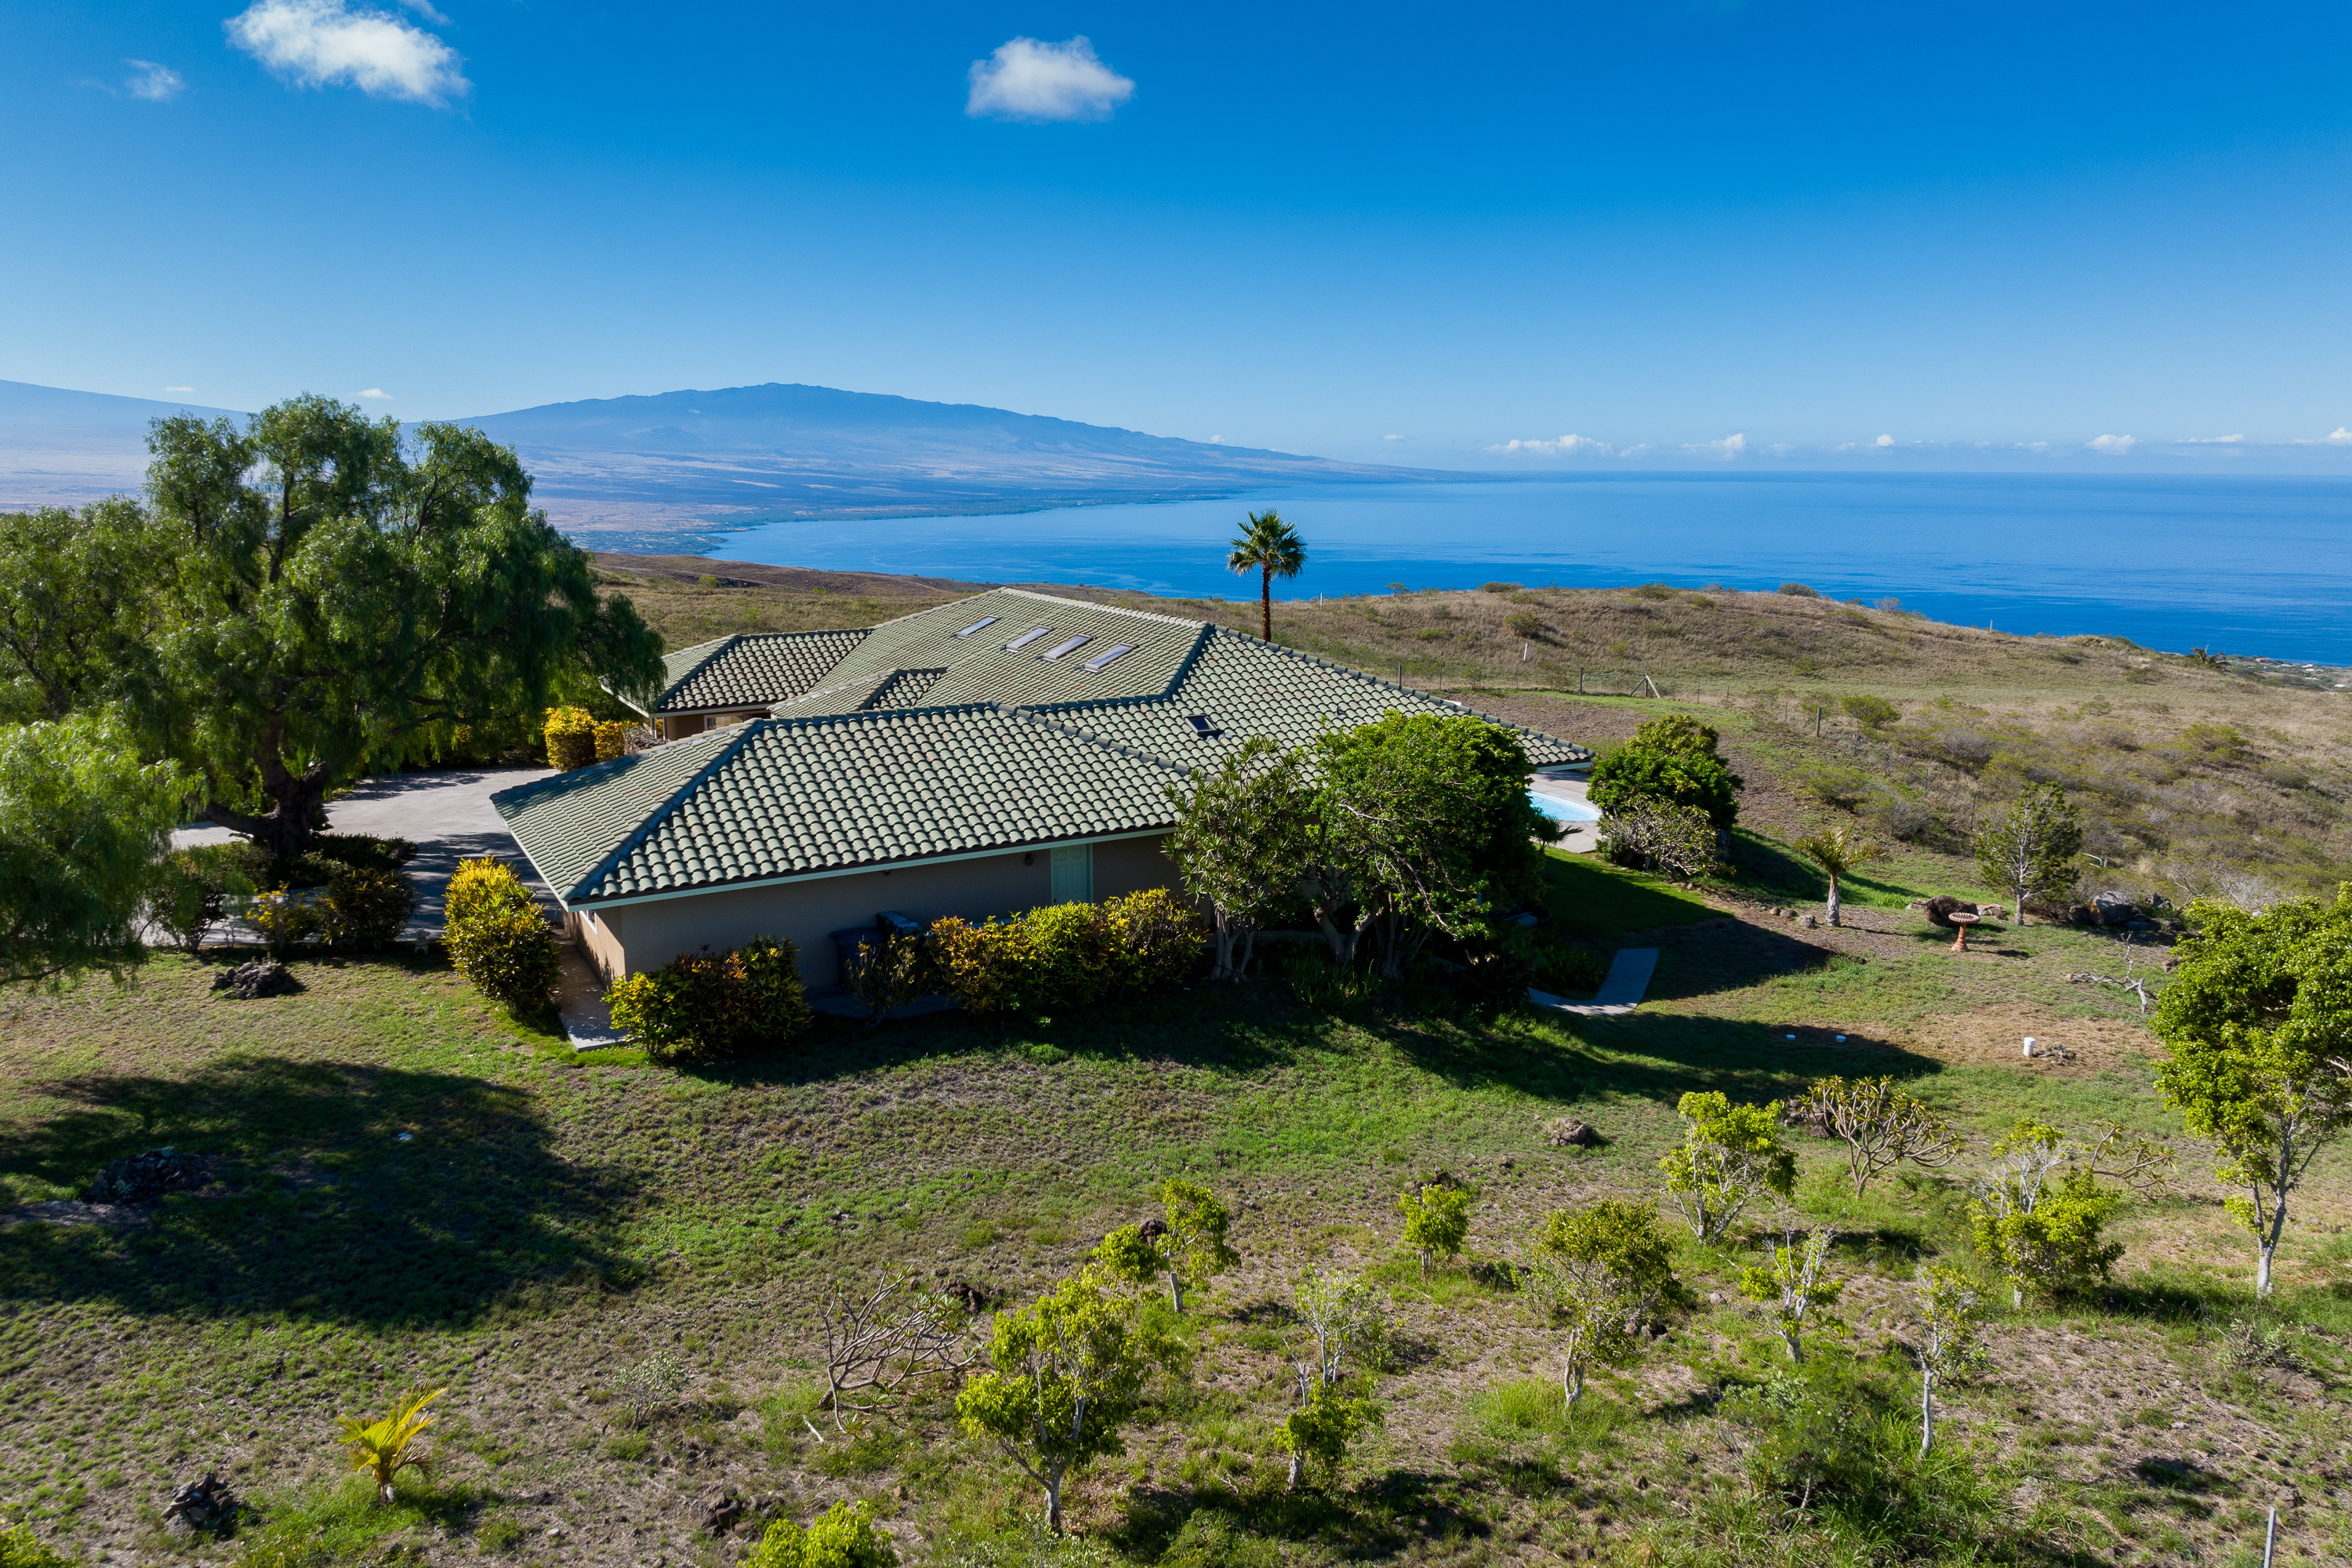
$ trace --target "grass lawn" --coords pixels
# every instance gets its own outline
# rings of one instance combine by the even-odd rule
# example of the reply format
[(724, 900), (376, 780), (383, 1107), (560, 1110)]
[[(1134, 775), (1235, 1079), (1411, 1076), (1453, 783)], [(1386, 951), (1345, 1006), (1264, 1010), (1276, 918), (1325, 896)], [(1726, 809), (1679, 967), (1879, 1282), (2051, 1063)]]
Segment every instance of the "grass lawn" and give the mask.
[[(1498, 1267), (1545, 1213), (1599, 1195), (1650, 1196), (1685, 1089), (1777, 1098), (1822, 1072), (1895, 1074), (1980, 1139), (2021, 1115), (2171, 1131), (2134, 1011), (2063, 982), (2102, 939), (2033, 927), (1954, 956), (1910, 916), (1874, 910), (1866, 931), (1821, 932), (1577, 859), (1550, 867), (1593, 930), (1662, 932), (1654, 1001), (1629, 1016), (1584, 1021), (1463, 1010), (1437, 992), (1353, 993), (1300, 949), (1267, 975), (1131, 1007), (1000, 1023), (940, 1015), (871, 1030), (829, 1019), (792, 1055), (695, 1074), (567, 1057), (490, 1011), (445, 968), (420, 961), (301, 963), (301, 994), (239, 1004), (209, 992), (215, 960), (158, 959), (138, 984), (13, 1003), (0, 1080), (0, 1183), (16, 1211), (75, 1195), (110, 1158), (165, 1145), (217, 1157), (217, 1183), (128, 1226), (19, 1220), (0, 1230), (1, 1512), (89, 1561), (735, 1563), (743, 1546), (698, 1533), (691, 1501), (715, 1487), (801, 1518), (844, 1496), (871, 1499), (908, 1563), (2137, 1563), (2252, 1562), (2264, 1509), (2280, 1504), (2285, 1563), (2342, 1561), (2352, 1546), (2343, 1500), (2352, 1270), (2345, 1153), (2324, 1157), (2284, 1257), (2285, 1347), (2272, 1363), (2229, 1351), (2252, 1260), (2184, 1141), (2184, 1194), (2123, 1209), (2116, 1284), (2097, 1301), (1998, 1315), (1990, 1371), (1948, 1394), (1941, 1459), (1908, 1467), (1907, 1281), (1920, 1258), (1967, 1259), (1964, 1169), (1898, 1173), (1854, 1197), (1834, 1145), (1801, 1139), (1801, 1205), (1839, 1226), (1846, 1339), (1822, 1338), (1806, 1384), (1735, 1289), (1752, 1247), (1682, 1249), (1701, 1307), (1564, 1417), (1547, 1339)], [(1025, 1542), (1036, 1498), (1003, 1458), (959, 1436), (940, 1399), (819, 1442), (814, 1313), (827, 1283), (900, 1268), (1015, 1302), (1072, 1268), (1107, 1228), (1143, 1215), (1157, 1181), (1188, 1172), (1234, 1205), (1242, 1262), (1186, 1320), (1191, 1373), (1160, 1380), (1123, 1457), (1087, 1471), (1069, 1505), (1081, 1542), (1054, 1552)], [(1282, 1306), (1297, 1269), (1324, 1263), (1372, 1271), (1397, 1320), (1375, 1428), (1332, 1486), (1286, 1496), (1276, 1442), (1299, 1343)], [(383, 1511), (344, 1488), (333, 1423), (417, 1386), (448, 1386), (436, 1468)], [(1758, 1489), (1750, 1479), (1809, 1408), (1877, 1443), (1884, 1472), (1861, 1489)], [(1398, 1188), (1442, 1168), (1480, 1192), (1466, 1258), (1423, 1282), (1398, 1239)], [(175, 1542), (157, 1522), (171, 1486), (211, 1468), (262, 1509), (235, 1541)], [(623, 1373), (659, 1351), (684, 1363), (691, 1384), (640, 1430), (614, 1400)], [(2077, 1044), (2073, 1064), (2018, 1060), (2018, 1028)], [(1545, 1125), (1572, 1115), (1603, 1131), (1599, 1150), (1552, 1145)]]

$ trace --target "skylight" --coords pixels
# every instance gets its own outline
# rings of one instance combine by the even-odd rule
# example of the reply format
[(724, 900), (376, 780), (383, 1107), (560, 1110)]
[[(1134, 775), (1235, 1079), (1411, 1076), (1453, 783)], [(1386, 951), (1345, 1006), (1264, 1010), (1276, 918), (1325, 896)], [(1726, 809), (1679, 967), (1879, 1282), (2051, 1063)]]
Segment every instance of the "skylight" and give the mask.
[(1186, 722), (1192, 728), (1197, 738), (1203, 740), (1221, 738), (1223, 731), (1213, 725), (1208, 716), (1204, 714), (1185, 715)]
[(1089, 636), (1081, 635), (1072, 637), (1039, 656), (1043, 660), (1057, 660), (1078, 648), (1091, 639)]
[(1005, 651), (1016, 651), (1050, 634), (1050, 627), (1039, 626), (1029, 630), (1004, 645)]
[(954, 634), (957, 638), (967, 638), (997, 622), (1000, 618), (992, 616), (981, 618)]
[(1092, 658), (1084, 667), (1088, 671), (1099, 671), (1126, 654), (1133, 651), (1133, 645), (1118, 645)]

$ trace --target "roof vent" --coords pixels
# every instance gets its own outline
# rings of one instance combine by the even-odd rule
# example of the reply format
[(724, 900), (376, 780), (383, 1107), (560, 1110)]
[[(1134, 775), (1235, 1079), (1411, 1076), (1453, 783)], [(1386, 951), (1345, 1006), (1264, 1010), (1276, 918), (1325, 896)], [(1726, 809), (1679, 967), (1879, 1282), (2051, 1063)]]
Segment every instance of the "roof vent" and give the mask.
[(1133, 650), (1133, 645), (1118, 645), (1096, 656), (1085, 664), (1084, 668), (1090, 672), (1097, 672), (1120, 658)]
[(1223, 731), (1213, 726), (1208, 717), (1204, 714), (1185, 715), (1186, 722), (1191, 725), (1197, 738), (1202, 740), (1210, 740), (1222, 738)]
[(1017, 651), (1050, 634), (1050, 627), (1039, 626), (1027, 631), (1004, 645), (1005, 651)]
[(996, 623), (1000, 618), (992, 616), (982, 618), (962, 628), (953, 635), (959, 638), (968, 638), (982, 630)]
[(1043, 659), (1050, 661), (1060, 659), (1092, 639), (1088, 636), (1081, 635), (1073, 637), (1038, 656)]

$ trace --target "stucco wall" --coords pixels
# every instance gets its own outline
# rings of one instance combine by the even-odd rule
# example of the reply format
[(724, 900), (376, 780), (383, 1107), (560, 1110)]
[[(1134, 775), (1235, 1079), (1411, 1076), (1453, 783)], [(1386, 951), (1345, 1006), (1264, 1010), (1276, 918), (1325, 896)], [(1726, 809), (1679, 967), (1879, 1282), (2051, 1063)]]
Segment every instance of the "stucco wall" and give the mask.
[[(787, 938), (799, 949), (803, 976), (811, 986), (837, 983), (832, 931), (871, 925), (879, 910), (894, 910), (923, 922), (955, 914), (970, 919), (1011, 914), (1046, 902), (1050, 888), (1049, 855), (1040, 849), (1024, 865), (1024, 852), (739, 890), (720, 890), (597, 911), (593, 926), (578, 916), (571, 922), (592, 957), (610, 976), (652, 969), (707, 944), (716, 951), (731, 948), (757, 934)], [(1099, 899), (1175, 883), (1175, 872), (1155, 837), (1095, 845), (1094, 895)]]

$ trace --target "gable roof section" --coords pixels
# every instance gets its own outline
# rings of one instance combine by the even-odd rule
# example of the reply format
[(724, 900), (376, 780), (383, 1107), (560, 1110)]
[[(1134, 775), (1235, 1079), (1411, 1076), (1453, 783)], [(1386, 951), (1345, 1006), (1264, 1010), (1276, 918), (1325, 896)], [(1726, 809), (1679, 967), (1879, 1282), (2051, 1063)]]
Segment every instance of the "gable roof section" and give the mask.
[(665, 657), (665, 689), (646, 711), (654, 716), (761, 708), (797, 698), (819, 686), (870, 634), (865, 628), (783, 634), (737, 634)]
[[(1162, 829), (1174, 818), (1164, 791), (1180, 772), (1153, 757), (1092, 740), (1032, 715), (975, 705), (751, 721), (735, 730), (678, 744), (499, 794), (493, 801), (520, 842), (567, 905), (620, 900)], [(625, 784), (622, 768), (688, 750), (696, 752), (661, 777), (671, 791)]]
[[(1198, 652), (1164, 692), (1136, 701), (1040, 707), (1045, 717), (1102, 740), (1144, 751), (1187, 768), (1213, 763), (1250, 736), (1261, 734), (1286, 749), (1308, 746), (1323, 733), (1342, 731), (1397, 712), (1455, 716), (1475, 710), (1224, 628), (1206, 627)], [(1530, 729), (1507, 724), (1536, 767), (1589, 762), (1591, 752)], [(1189, 721), (1193, 714), (1205, 719), (1208, 736)]]
[[(1106, 700), (1163, 692), (1204, 634), (1204, 624), (1016, 589), (999, 589), (878, 626), (835, 672), (841, 679), (896, 668), (939, 668), (946, 671), (922, 699), (934, 705), (987, 702), (1028, 707), (1077, 700)], [(1101, 656), (1122, 645), (1131, 650), (1098, 668), (1087, 668)], [(1085, 639), (1057, 659), (1042, 657), (1077, 638)], [(990, 616), (992, 622), (963, 637), (956, 634)], [(1017, 649), (1005, 645), (1039, 633)]]

